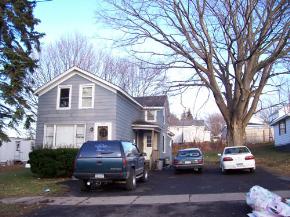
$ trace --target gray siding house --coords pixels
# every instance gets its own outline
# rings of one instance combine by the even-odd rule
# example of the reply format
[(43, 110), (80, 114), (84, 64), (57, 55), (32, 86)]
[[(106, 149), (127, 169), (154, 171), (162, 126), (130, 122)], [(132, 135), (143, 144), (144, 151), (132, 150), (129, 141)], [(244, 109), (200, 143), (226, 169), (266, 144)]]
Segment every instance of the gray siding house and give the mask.
[(35, 147), (47, 147), (51, 148), (66, 147), (80, 147), (83, 142), (90, 140), (127, 140), (135, 142), (141, 151), (147, 153), (147, 158), (153, 161), (162, 158), (171, 158), (171, 134), (168, 130), (167, 118), (169, 114), (169, 106), (167, 96), (132, 97), (119, 87), (108, 82), (98, 77), (93, 74), (76, 67), (74, 67), (54, 78), (48, 83), (36, 90), (39, 100), (38, 105), (38, 115)]
[(286, 145), (290, 147), (290, 104), (286, 106), (285, 106), (271, 115), (271, 126), (273, 126), (274, 130), (274, 136), (275, 146), (277, 147), (286, 146)]

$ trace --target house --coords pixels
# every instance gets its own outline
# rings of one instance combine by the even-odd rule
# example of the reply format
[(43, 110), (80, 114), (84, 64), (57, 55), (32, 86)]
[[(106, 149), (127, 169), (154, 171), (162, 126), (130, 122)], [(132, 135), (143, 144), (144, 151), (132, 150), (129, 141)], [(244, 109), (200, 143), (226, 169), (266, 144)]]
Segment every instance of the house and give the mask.
[[(248, 124), (245, 130), (246, 132), (246, 143), (260, 143), (269, 142), (273, 141), (273, 131), (269, 125), (262, 120), (262, 119), (255, 115), (253, 115)], [(226, 125), (222, 130), (221, 138), (225, 141), (226, 139), (227, 129)]]
[(3, 164), (11, 164), (14, 162), (20, 161), (23, 162), (27, 162), (29, 159), (29, 154), (32, 150), (32, 148), (34, 145), (34, 141), (35, 140), (19, 138), (11, 137), (9, 142), (0, 141), (0, 163)]
[(147, 158), (154, 161), (160, 158), (171, 158), (171, 138), (168, 129), (167, 117), (169, 113), (169, 106), (167, 96), (163, 96), (133, 97), (119, 87), (98, 77), (91, 73), (77, 67), (73, 67), (55, 78), (35, 91), (38, 96), (38, 114), (36, 138), (36, 147), (47, 147), (51, 148), (66, 147), (80, 147), (85, 141), (92, 140), (127, 140), (135, 142), (141, 151), (147, 153)]
[(176, 121), (170, 125), (170, 130), (174, 135), (173, 139), (173, 143), (197, 142), (199, 142), (211, 141), (211, 133), (207, 128), (203, 120), (187, 119), (185, 120), (180, 120)]
[(274, 133), (275, 139), (274, 138), (275, 143), (275, 146), (279, 147), (287, 145), (290, 145), (290, 105), (286, 106), (285, 106), (277, 111), (271, 115), (271, 127), (272, 125), (274, 129)]

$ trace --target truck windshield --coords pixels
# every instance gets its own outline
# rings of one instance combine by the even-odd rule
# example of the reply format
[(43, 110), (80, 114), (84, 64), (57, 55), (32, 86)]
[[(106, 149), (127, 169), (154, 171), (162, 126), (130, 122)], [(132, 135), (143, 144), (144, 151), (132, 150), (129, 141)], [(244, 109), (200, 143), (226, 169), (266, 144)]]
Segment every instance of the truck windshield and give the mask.
[(80, 150), (79, 157), (80, 158), (100, 157), (121, 157), (121, 155), (120, 142), (108, 141), (91, 141), (93, 142), (88, 142), (84, 143)]

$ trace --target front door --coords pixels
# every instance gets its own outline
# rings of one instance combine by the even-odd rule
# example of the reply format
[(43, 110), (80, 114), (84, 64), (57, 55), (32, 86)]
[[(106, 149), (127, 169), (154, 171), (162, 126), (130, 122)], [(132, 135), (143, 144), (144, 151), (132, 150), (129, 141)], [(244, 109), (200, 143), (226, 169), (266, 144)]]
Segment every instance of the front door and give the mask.
[(105, 123), (95, 123), (95, 128), (94, 139), (97, 140), (101, 141), (102, 139), (102, 141), (106, 140), (110, 140), (112, 139), (112, 135), (111, 135), (112, 130), (111, 123), (107, 122)]
[(144, 143), (144, 149), (143, 149), (147, 156), (145, 158), (146, 160), (150, 160), (152, 153), (153, 140), (152, 133), (144, 133), (144, 140), (143, 145)]

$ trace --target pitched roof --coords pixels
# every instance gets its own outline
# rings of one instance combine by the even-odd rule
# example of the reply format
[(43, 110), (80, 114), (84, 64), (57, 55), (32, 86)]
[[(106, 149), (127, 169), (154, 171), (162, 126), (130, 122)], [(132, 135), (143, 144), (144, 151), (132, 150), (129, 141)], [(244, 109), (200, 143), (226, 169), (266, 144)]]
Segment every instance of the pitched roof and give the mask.
[(205, 124), (204, 120), (191, 119), (189, 120), (185, 119), (187, 120), (180, 120), (177, 122), (173, 124), (170, 125), (174, 126), (205, 126)]
[(167, 96), (165, 95), (162, 95), (158, 96), (149, 96), (139, 97), (135, 97), (133, 98), (143, 106), (146, 107), (163, 107), (167, 99)]
[(87, 71), (74, 66), (66, 71), (57, 76), (53, 79), (44, 85), (38, 88), (35, 92), (35, 94), (40, 96), (41, 95), (47, 92), (69, 78), (76, 74), (81, 76), (105, 88), (113, 92), (117, 91), (123, 94), (124, 95), (133, 102), (141, 107), (143, 107), (140, 103), (135, 100), (134, 98), (121, 88), (116, 85), (113, 84)]

